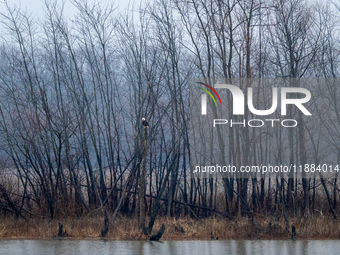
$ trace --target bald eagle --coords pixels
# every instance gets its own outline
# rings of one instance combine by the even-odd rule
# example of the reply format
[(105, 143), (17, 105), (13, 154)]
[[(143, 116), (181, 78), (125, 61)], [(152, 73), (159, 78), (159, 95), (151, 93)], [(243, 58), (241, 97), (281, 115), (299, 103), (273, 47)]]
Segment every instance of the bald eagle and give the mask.
[(143, 119), (142, 117), (142, 123), (144, 127), (147, 127), (149, 124), (144, 117)]

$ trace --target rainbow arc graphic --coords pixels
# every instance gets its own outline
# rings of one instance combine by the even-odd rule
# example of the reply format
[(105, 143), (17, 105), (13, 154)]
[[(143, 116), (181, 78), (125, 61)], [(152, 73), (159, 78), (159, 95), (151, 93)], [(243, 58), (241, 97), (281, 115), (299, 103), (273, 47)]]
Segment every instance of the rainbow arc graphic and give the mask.
[[(196, 82), (199, 84), (204, 85), (207, 89), (203, 88), (197, 88), (207, 93), (212, 99), (216, 107), (217, 105), (217, 103), (215, 98), (212, 93), (208, 90), (209, 89), (216, 95), (222, 107), (222, 102), (220, 97), (216, 90), (211, 86), (207, 84), (200, 82)], [(201, 112), (202, 110), (202, 115), (206, 115), (207, 109), (207, 101), (206, 94), (202, 94), (201, 98), (202, 102), (202, 107)]]

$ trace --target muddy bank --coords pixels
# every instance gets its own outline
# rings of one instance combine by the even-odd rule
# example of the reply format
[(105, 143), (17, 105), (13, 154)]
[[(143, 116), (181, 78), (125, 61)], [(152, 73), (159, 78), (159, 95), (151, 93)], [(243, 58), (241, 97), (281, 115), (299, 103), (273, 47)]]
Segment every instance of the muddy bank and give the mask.
[[(214, 218), (197, 220), (189, 218), (180, 219), (162, 218), (156, 221), (153, 232), (154, 234), (164, 223), (166, 227), (162, 240), (191, 240), (198, 239), (205, 240), (250, 239), (287, 239), (291, 238), (304, 239), (335, 239), (340, 238), (340, 221), (324, 217), (306, 219), (302, 218), (290, 219), (288, 223), (283, 219), (266, 218), (268, 219), (258, 218), (250, 219), (244, 218), (232, 220)], [(71, 218), (67, 218), (55, 220), (39, 219), (30, 219), (28, 222), (22, 219), (4, 218), (0, 218), (0, 239), (29, 239), (52, 238), (58, 238), (59, 224), (63, 224), (63, 234), (61, 238), (74, 239), (99, 239), (104, 220), (102, 217), (84, 217), (79, 219)], [(138, 228), (138, 224), (137, 219), (123, 218), (118, 219), (110, 219), (109, 229), (105, 238), (109, 240), (142, 240), (147, 238)]]

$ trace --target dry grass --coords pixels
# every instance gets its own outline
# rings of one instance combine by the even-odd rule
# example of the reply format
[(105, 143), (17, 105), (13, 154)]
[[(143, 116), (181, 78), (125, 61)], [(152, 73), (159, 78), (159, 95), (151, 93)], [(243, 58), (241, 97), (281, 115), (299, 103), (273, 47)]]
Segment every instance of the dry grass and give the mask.
[[(220, 239), (287, 239), (291, 237), (290, 229), (286, 230), (286, 224), (284, 220), (256, 218), (252, 221), (246, 217), (239, 220), (231, 221), (224, 219), (213, 218), (198, 220), (189, 218), (175, 219), (161, 218), (156, 221), (154, 228), (154, 232), (158, 230), (163, 222), (166, 226), (166, 230), (163, 236), (162, 240), (177, 239), (189, 240), (192, 239), (211, 239), (211, 233)], [(56, 237), (58, 229), (59, 222), (62, 223), (66, 232), (65, 237), (81, 239), (90, 238), (98, 238), (104, 221), (102, 217), (85, 217), (80, 219), (68, 218), (50, 221), (45, 219), (31, 219), (28, 223), (21, 219), (16, 221), (12, 218), (0, 218), (0, 238), (5, 239), (11, 239), (22, 238), (27, 239), (50, 238)], [(325, 238), (340, 238), (340, 222), (329, 218), (320, 218), (302, 219), (290, 219), (290, 226), (295, 225), (298, 239), (312, 238), (316, 238), (320, 239)], [(108, 233), (106, 239), (111, 240), (142, 240), (147, 238), (141, 232), (138, 228), (137, 219), (123, 218), (122, 219), (110, 220), (110, 228)]]

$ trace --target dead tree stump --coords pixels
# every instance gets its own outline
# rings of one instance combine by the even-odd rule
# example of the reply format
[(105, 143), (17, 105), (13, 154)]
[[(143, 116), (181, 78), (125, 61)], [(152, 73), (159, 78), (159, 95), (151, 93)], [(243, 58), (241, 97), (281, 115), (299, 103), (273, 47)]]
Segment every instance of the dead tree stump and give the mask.
[(163, 234), (165, 230), (165, 226), (163, 223), (162, 225), (158, 232), (157, 233), (157, 234), (151, 236), (149, 240), (152, 241), (159, 241)]
[(100, 237), (106, 237), (107, 234), (109, 229), (109, 221), (106, 210), (104, 212), (104, 225), (101, 231)]
[(63, 237), (66, 233), (66, 231), (63, 232), (63, 223), (62, 225), (59, 221), (58, 231), (58, 235), (56, 236), (61, 237)]
[(294, 239), (296, 236), (296, 229), (294, 225), (293, 224), (292, 229), (291, 239)]

